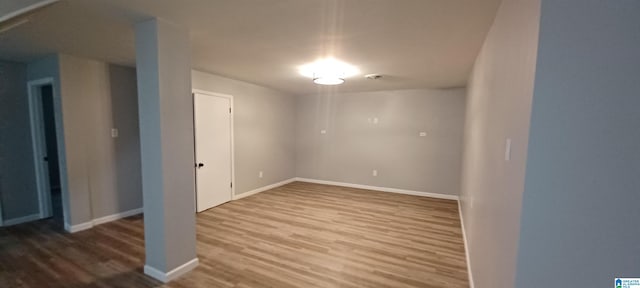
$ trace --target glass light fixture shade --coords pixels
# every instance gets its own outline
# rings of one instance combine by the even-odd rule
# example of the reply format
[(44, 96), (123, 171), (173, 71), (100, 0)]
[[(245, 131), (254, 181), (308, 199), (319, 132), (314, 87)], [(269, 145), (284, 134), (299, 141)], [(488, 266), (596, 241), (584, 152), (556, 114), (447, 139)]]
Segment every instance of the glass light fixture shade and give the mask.
[(319, 78), (314, 78), (313, 81), (314, 83), (322, 85), (338, 85), (343, 83), (346, 81), (342, 78), (336, 77), (317, 77)]
[(354, 66), (332, 58), (326, 58), (324, 59), (320, 59), (314, 62), (298, 67), (299, 73), (306, 77), (312, 78), (314, 83), (322, 85), (336, 85), (344, 83), (346, 78), (359, 74), (360, 72), (358, 68)]

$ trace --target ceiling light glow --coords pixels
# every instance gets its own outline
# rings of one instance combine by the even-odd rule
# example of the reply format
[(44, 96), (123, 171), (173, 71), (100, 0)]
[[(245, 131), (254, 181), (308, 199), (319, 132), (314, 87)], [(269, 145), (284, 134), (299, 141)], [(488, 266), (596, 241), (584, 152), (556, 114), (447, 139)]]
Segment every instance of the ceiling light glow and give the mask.
[(333, 58), (326, 58), (324, 59), (320, 59), (312, 63), (306, 64), (299, 67), (298, 68), (299, 73), (304, 76), (313, 79), (314, 83), (322, 85), (337, 85), (345, 82), (344, 78), (354, 76), (360, 73), (359, 69), (357, 67)]
[(313, 81), (314, 83), (322, 85), (338, 85), (343, 83), (346, 81), (342, 78), (336, 77), (322, 77), (318, 78), (314, 78)]

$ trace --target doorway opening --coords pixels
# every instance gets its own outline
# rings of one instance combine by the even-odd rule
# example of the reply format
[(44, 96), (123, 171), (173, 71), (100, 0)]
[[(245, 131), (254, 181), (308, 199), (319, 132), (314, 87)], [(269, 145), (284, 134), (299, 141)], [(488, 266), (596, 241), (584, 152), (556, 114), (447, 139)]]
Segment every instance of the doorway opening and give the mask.
[(54, 222), (63, 228), (65, 223), (59, 155), (59, 138), (61, 136), (57, 128), (56, 122), (57, 115), (55, 91), (52, 77), (50, 78), (28, 82), (30, 112), (34, 161), (37, 182), (40, 218), (48, 218), (52, 217)]

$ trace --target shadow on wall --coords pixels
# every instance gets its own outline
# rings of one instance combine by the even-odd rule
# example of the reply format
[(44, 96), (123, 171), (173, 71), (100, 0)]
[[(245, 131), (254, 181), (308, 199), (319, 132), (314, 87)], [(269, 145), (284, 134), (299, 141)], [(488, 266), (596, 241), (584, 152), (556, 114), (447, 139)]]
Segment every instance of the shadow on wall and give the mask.
[(29, 108), (27, 92), (27, 75), (26, 65), (19, 63), (0, 61), (0, 198), (2, 217), (4, 221), (27, 216), (38, 213), (38, 199), (35, 178), (33, 171), (33, 160), (31, 140), (31, 132), (29, 116)]

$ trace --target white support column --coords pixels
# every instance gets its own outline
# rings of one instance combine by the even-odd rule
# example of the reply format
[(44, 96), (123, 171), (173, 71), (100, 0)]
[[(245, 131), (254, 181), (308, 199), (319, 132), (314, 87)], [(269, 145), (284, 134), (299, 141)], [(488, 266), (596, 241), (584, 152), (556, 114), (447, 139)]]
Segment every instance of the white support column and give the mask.
[(146, 258), (145, 273), (163, 282), (167, 282), (197, 267), (194, 195), (194, 174), (193, 111), (191, 92), (191, 77), (190, 48), (188, 31), (159, 19), (153, 19), (136, 25), (135, 29), (138, 96), (144, 212), (144, 225)]

